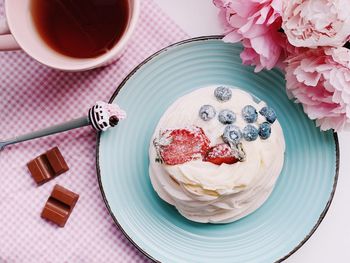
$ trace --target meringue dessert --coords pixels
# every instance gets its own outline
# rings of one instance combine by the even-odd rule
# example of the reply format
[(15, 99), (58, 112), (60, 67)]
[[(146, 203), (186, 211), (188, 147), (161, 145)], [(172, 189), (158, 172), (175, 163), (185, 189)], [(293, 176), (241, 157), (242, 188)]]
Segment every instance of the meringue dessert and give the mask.
[(149, 152), (150, 163), (149, 168), (150, 179), (153, 187), (161, 199), (174, 206), (186, 218), (193, 221), (203, 223), (227, 223), (235, 221), (253, 212), (265, 202), (271, 193), (283, 166), (284, 161), (285, 143), (282, 129), (277, 119), (275, 111), (264, 102), (256, 99), (246, 92), (236, 87), (211, 86), (198, 89), (176, 100), (166, 111), (161, 118), (155, 130), (150, 143)]

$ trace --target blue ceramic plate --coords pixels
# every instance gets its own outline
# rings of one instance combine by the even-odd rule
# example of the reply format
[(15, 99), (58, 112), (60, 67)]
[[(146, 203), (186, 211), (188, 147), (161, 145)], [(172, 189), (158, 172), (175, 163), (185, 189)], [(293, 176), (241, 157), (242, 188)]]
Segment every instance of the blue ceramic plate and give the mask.
[[(111, 100), (119, 104), (128, 114), (128, 119), (122, 122), (115, 128), (101, 134), (98, 142), (97, 153), (97, 167), (100, 187), (107, 206), (115, 222), (134, 245), (146, 255), (154, 260), (164, 262), (265, 262), (282, 261), (298, 249), (312, 234), (323, 219), (333, 197), (337, 180), (339, 155), (337, 137), (333, 132), (321, 132), (307, 117), (300, 106), (288, 100), (285, 91), (285, 81), (282, 73), (277, 70), (267, 71), (255, 74), (250, 67), (242, 66), (239, 56), (241, 46), (224, 43), (217, 37), (204, 37), (189, 40), (173, 45), (157, 53), (145, 61), (130, 74), (118, 88)], [(213, 84), (238, 86), (264, 100), (276, 110), (285, 135), (286, 145), (285, 161), (282, 173), (272, 194), (265, 204), (252, 214), (236, 222), (223, 225), (202, 224), (190, 222), (180, 215), (175, 208), (162, 201), (154, 191), (151, 185), (148, 172), (148, 147), (154, 129), (163, 112), (179, 97), (198, 88)]]

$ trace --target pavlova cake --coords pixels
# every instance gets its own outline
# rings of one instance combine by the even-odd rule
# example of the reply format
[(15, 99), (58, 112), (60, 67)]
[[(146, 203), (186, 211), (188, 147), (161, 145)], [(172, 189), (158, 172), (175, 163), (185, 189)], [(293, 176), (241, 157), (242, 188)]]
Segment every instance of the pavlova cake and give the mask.
[(155, 130), (150, 144), (149, 153), (150, 162), (149, 169), (150, 178), (154, 189), (163, 200), (176, 207), (183, 216), (190, 220), (203, 223), (226, 223), (235, 221), (253, 212), (263, 204), (271, 193), (283, 166), (284, 160), (285, 143), (282, 129), (277, 119), (275, 111), (265, 103), (253, 97), (248, 93), (238, 88), (212, 86), (198, 89), (178, 99), (169, 107), (160, 120)]

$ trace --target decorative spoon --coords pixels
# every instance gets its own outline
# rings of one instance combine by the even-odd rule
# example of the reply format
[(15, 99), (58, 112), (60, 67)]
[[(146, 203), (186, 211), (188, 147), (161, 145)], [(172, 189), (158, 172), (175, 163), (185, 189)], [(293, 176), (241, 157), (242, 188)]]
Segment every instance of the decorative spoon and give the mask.
[(114, 104), (110, 104), (100, 101), (98, 101), (93, 107), (89, 109), (88, 114), (89, 115), (60, 124), (22, 135), (11, 138), (0, 142), (0, 150), (2, 150), (9, 145), (42, 137), (78, 128), (90, 125), (97, 131), (104, 131), (111, 127), (113, 127), (117, 125), (119, 121), (126, 118), (126, 113), (118, 105)]

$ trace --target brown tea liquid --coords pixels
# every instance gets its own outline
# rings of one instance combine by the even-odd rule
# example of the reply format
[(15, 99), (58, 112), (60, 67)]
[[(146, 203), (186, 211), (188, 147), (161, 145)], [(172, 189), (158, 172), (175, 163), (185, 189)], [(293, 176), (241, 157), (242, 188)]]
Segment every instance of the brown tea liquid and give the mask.
[(96, 57), (105, 53), (113, 47), (120, 39), (126, 30), (129, 20), (130, 13), (129, 9), (128, 0), (31, 0), (31, 11), (35, 27), (44, 41), (53, 49), (64, 55), (77, 58), (91, 58)]

